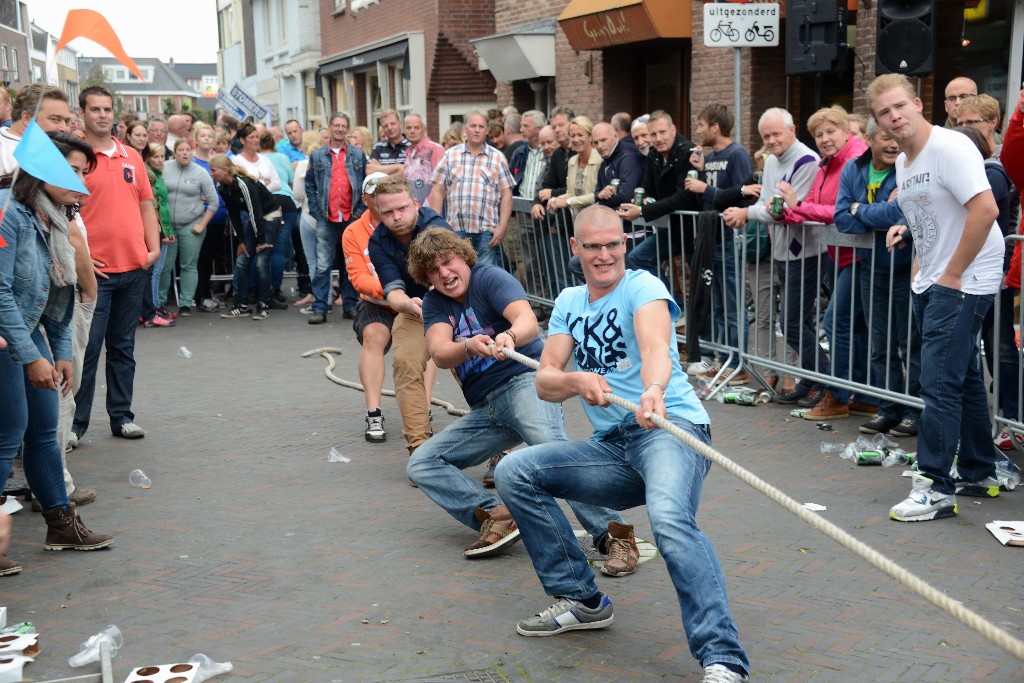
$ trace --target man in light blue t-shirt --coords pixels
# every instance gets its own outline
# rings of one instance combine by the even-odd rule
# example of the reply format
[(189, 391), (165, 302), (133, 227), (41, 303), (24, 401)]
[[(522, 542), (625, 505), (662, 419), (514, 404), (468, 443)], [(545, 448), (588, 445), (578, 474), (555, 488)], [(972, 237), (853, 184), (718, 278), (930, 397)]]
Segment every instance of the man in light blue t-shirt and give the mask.
[[(711, 545), (694, 521), (703, 482), (711, 463), (669, 433), (652, 427), (651, 414), (658, 414), (705, 443), (710, 443), (709, 419), (681, 369), (673, 338), (673, 321), (681, 313), (663, 283), (649, 272), (625, 270), (625, 243), (620, 219), (606, 206), (590, 206), (577, 216), (571, 250), (580, 258), (586, 285), (564, 289), (556, 301), (536, 380), (539, 397), (557, 403), (578, 395), (594, 428), (591, 440), (538, 445), (508, 454), (496, 467), (496, 486), (521, 531), (523, 541), (546, 593), (558, 599), (552, 606), (516, 625), (523, 636), (548, 636), (570, 630), (603, 628), (613, 622), (611, 600), (597, 588), (592, 572), (555, 498), (622, 509), (646, 504), (655, 539), (676, 590), (691, 652), (705, 670), (704, 682), (735, 683), (748, 680), (749, 663), (730, 614), (722, 572)], [(642, 406), (636, 414), (608, 405), (604, 393), (610, 392)], [(573, 373), (563, 370), (571, 357), (575, 364)]]

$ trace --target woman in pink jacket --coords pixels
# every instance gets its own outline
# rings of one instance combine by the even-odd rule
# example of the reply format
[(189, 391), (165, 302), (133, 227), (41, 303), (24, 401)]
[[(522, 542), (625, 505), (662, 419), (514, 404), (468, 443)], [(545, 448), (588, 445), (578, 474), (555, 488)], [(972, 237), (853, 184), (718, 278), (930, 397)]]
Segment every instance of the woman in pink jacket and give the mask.
[[(785, 182), (779, 187), (788, 207), (783, 217), (784, 223), (816, 222), (834, 224), (835, 205), (842, 170), (847, 162), (857, 158), (867, 150), (867, 145), (857, 137), (850, 134), (849, 114), (839, 105), (818, 110), (809, 117), (807, 125), (822, 156), (812, 188), (806, 198), (800, 202)], [(863, 265), (854, 266), (855, 257), (853, 248), (828, 246), (828, 251), (836, 269), (832, 296), (823, 320), (830, 345), (831, 373), (834, 377), (866, 383), (867, 331), (855, 276)], [(851, 401), (851, 392), (846, 389), (826, 387), (815, 399), (805, 399), (801, 401), (816, 401), (811, 410), (804, 414), (804, 419), (815, 420), (846, 418), (850, 413), (871, 416), (877, 411), (877, 399), (862, 396), (860, 401)]]

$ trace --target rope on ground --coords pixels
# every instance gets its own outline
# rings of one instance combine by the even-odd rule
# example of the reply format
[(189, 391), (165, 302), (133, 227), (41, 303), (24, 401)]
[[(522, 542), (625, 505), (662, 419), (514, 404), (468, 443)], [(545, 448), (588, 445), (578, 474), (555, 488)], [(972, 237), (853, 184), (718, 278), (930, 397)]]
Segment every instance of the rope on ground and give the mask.
[[(1019, 660), (1024, 661), (1024, 642), (1010, 634), (981, 615), (949, 597), (923, 580), (834, 524), (809, 510), (795, 500), (706, 444), (660, 416), (652, 415), (652, 422), (728, 472), (836, 542)], [(303, 358), (319, 354), (328, 359), (327, 377), (340, 385), (362, 390), (362, 385), (338, 378), (331, 373), (335, 365), (332, 353), (341, 354), (341, 349), (324, 347), (304, 353)], [(536, 370), (540, 366), (536, 361), (515, 351), (505, 348), (504, 356)], [(639, 410), (639, 406), (612, 393), (604, 393), (605, 398), (610, 402), (631, 412)], [(452, 404), (434, 399), (435, 404), (445, 406), (450, 414), (459, 415), (466, 413), (455, 408)], [(392, 397), (395, 392), (384, 392)]]
[[(334, 347), (322, 347), (302, 353), (303, 358), (319, 355), (326, 359), (328, 364), (325, 370), (325, 376), (334, 383), (342, 386), (364, 392), (364, 387), (359, 383), (344, 379), (336, 376), (333, 371), (336, 365), (334, 355), (342, 355), (342, 349)], [(469, 411), (456, 407), (453, 403), (434, 397), (431, 400), (431, 404), (443, 408), (448, 414), (456, 416), (465, 416)], [(395, 392), (384, 388), (381, 392), (383, 396), (395, 397)]]

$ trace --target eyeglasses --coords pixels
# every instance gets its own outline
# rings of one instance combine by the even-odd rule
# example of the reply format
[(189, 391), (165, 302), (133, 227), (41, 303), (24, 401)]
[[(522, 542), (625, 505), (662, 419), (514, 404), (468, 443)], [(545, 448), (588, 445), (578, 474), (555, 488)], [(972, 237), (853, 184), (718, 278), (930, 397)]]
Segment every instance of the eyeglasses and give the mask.
[(981, 123), (985, 123), (986, 121), (982, 119), (958, 119), (958, 125), (976, 125)]
[(606, 249), (611, 252), (616, 250), (624, 246), (624, 240), (619, 240), (607, 243), (590, 243), (580, 242), (581, 245), (584, 250), (593, 253), (600, 253), (602, 249)]
[(947, 96), (944, 98), (946, 102), (957, 102), (965, 99), (976, 95), (972, 93), (968, 93), (966, 94), (960, 94)]

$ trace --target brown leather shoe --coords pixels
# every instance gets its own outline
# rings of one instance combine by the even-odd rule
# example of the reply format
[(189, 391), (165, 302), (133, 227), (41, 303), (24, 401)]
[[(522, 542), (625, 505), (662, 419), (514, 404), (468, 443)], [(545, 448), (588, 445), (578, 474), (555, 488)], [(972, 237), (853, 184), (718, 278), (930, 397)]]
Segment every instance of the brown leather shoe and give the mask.
[(22, 572), (22, 567), (17, 562), (7, 557), (6, 554), (0, 554), (0, 576), (12, 575)]
[(520, 539), (520, 533), (516, 524), (507, 510), (497, 515), (492, 514), (494, 509), (488, 511), (478, 508), (475, 513), (475, 518), (482, 523), (478, 540), (465, 549), (464, 554), (467, 558), (477, 558), (493, 556)]
[(602, 573), (611, 576), (624, 576), (634, 573), (638, 567), (639, 552), (636, 542), (632, 525), (626, 525), (613, 521), (608, 524), (608, 537), (607, 541), (608, 553), (608, 558), (601, 569)]
[(831, 391), (825, 391), (823, 396), (817, 404), (803, 415), (804, 419), (813, 421), (817, 421), (831, 419), (840, 419), (849, 417), (849, 407), (836, 401)]

